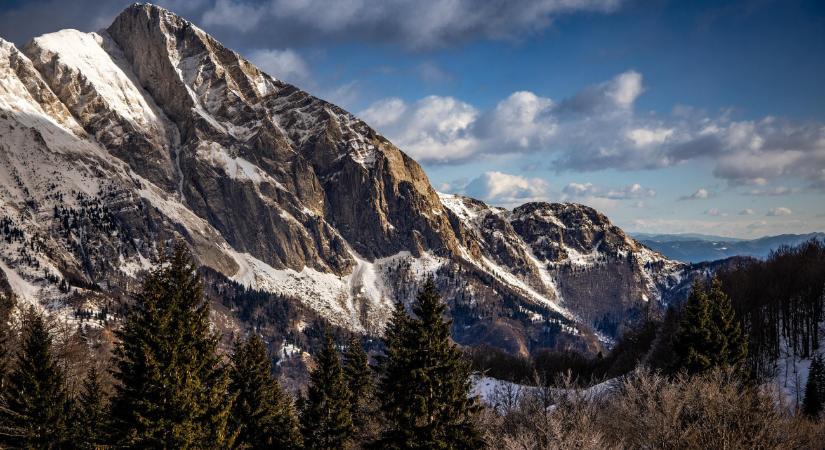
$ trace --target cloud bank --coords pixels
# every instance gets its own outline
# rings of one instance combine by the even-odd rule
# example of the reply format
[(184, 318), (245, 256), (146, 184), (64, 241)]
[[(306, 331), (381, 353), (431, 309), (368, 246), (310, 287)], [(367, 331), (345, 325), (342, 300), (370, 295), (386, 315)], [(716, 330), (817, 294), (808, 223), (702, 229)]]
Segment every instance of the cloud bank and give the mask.
[[(412, 103), (395, 98), (378, 101), (358, 114), (376, 127), (412, 156), (427, 164), (448, 164), (463, 163), (471, 159), (512, 154), (542, 153), (550, 157), (549, 168), (559, 171), (639, 170), (671, 167), (690, 161), (711, 161), (714, 175), (732, 185), (762, 186), (781, 178), (796, 178), (814, 189), (825, 189), (825, 123), (801, 122), (769, 116), (756, 120), (734, 120), (727, 110), (713, 116), (685, 107), (675, 108), (673, 113), (666, 116), (635, 112), (635, 102), (645, 91), (642, 74), (629, 70), (605, 82), (584, 88), (571, 97), (557, 101), (526, 91), (515, 92), (484, 112), (454, 97), (430, 96)], [(791, 192), (786, 189), (754, 188), (750, 195), (781, 195)], [(693, 198), (707, 198), (709, 193), (696, 192)]]

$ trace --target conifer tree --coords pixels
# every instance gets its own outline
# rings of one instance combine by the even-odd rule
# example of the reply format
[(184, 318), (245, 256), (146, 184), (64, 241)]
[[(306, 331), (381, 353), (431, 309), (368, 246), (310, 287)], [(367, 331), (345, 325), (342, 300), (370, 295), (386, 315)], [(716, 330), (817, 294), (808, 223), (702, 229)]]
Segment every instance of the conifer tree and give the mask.
[(374, 393), (375, 385), (373, 372), (369, 365), (368, 357), (356, 335), (352, 335), (344, 355), (345, 364), (344, 368), (345, 380), (350, 392), (350, 407), (353, 425), (353, 434), (356, 442), (361, 443), (372, 441), (375, 437), (377, 430), (375, 416), (377, 411)]
[(684, 306), (679, 328), (674, 338), (674, 350), (676, 354), (676, 370), (685, 370), (688, 374), (697, 374), (705, 371), (713, 366), (713, 357), (710, 353), (714, 344), (708, 298), (700, 282), (696, 281), (693, 285), (691, 292)]
[(388, 426), (378, 443), (381, 448), (402, 449), (471, 449), (483, 447), (484, 443), (474, 421), (479, 408), (476, 400), (469, 397), (471, 386), (469, 363), (463, 359), (460, 351), (450, 340), (450, 322), (443, 318), (446, 306), (439, 297), (432, 279), (428, 279), (412, 307), (413, 317), (408, 317), (402, 306), (398, 304), (386, 331), (387, 348), (381, 371), (380, 392), (382, 407)]
[(24, 314), (21, 347), (16, 358), (14, 370), (10, 373), (7, 386), (3, 393), (4, 403), (0, 416), (0, 433), (6, 446), (14, 448), (57, 449), (66, 447), (70, 439), (68, 426), (71, 410), (71, 404), (66, 388), (65, 376), (54, 353), (52, 337), (48, 326), (43, 316), (32, 307)]
[(350, 413), (350, 395), (345, 380), (338, 353), (328, 331), (325, 335), (325, 343), (323, 348), (316, 358), (317, 366), (310, 375), (310, 384), (308, 388), (301, 415), (301, 425), (305, 448), (312, 450), (327, 450), (347, 448), (350, 444), (352, 432), (352, 421)]
[(707, 294), (710, 311), (711, 322), (715, 328), (712, 332), (715, 341), (713, 349), (717, 364), (733, 367), (739, 367), (745, 360), (747, 356), (747, 341), (741, 330), (739, 322), (736, 316), (730, 298), (724, 293), (720, 279), (714, 276)]
[(821, 355), (815, 355), (812, 360), (805, 388), (805, 393), (802, 408), (802, 412), (807, 416), (811, 418), (817, 418), (822, 412), (824, 406), (825, 408), (825, 384), (822, 383), (825, 378), (825, 367)]
[(674, 350), (676, 354), (676, 370), (684, 370), (689, 374), (702, 373), (714, 367), (724, 366), (738, 368), (747, 358), (747, 343), (728, 296), (723, 292), (721, 282), (715, 277), (708, 288), (698, 281), (694, 283), (691, 293), (684, 307), (678, 331), (674, 337)]
[[(13, 298), (9, 295), (0, 294), (0, 394), (4, 391), (9, 369), (9, 339), (10, 335), (9, 322), (9, 317), (14, 304)], [(2, 400), (0, 397), (0, 404)]]
[(228, 377), (216, 354), (217, 337), (210, 332), (208, 303), (203, 298), (200, 278), (186, 248), (180, 243), (172, 255), (147, 276), (136, 302), (118, 333), (120, 341), (114, 353), (116, 388), (112, 402), (113, 440), (117, 446), (185, 449), (190, 448), (222, 448), (231, 444), (231, 437), (226, 432), (231, 402), (227, 395)]
[(78, 448), (93, 449), (104, 443), (106, 421), (107, 417), (107, 400), (103, 391), (99, 373), (93, 365), (85, 379), (77, 401), (75, 422), (73, 427), (75, 432), (74, 443)]
[(252, 334), (245, 342), (237, 343), (232, 358), (232, 364), (230, 368), (230, 392), (234, 399), (230, 423), (230, 428), (236, 436), (235, 444), (237, 448), (252, 449), (282, 449), (287, 450), (301, 448), (302, 440), (296, 415), (290, 398), (284, 393), (276, 379), (272, 375), (272, 364), (263, 340), (256, 334)]

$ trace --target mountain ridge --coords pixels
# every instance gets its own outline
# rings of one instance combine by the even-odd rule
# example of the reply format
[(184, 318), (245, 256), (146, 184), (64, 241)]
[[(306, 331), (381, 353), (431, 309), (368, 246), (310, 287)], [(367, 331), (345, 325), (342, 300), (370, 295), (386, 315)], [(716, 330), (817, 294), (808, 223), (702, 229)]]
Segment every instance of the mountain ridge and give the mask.
[(720, 238), (716, 240), (714, 236), (650, 235), (635, 235), (640, 242), (670, 258), (691, 263), (718, 260), (738, 256), (765, 258), (772, 252), (784, 246), (789, 246), (793, 247), (812, 239), (825, 240), (825, 233), (815, 232), (803, 234), (785, 234), (749, 239), (734, 239)]
[[(197, 27), (162, 7), (136, 3), (124, 10), (105, 31), (90, 34), (69, 29), (35, 38), (21, 49), (0, 39), (0, 154), (0, 196), (7, 222), (0, 254), (9, 291), (28, 302), (45, 304), (71, 321), (72, 308), (101, 309), (103, 304), (128, 302), (142, 272), (176, 238), (187, 242), (199, 263), (248, 288), (292, 296), (333, 323), (354, 331), (379, 334), (396, 300), (410, 301), (423, 277), (432, 276), (452, 309), (454, 338), (467, 345), (490, 343), (521, 353), (544, 347), (572, 346), (594, 350), (648, 310), (665, 307), (667, 292), (690, 277), (690, 266), (669, 260), (635, 241), (596, 210), (577, 204), (530, 203), (507, 211), (470, 198), (436, 193), (419, 164), (354, 115), (266, 74)], [(219, 310), (227, 329), (242, 330), (249, 327), (229, 311)], [(72, 286), (68, 294), (57, 289), (63, 280)], [(280, 325), (298, 330), (298, 322)]]

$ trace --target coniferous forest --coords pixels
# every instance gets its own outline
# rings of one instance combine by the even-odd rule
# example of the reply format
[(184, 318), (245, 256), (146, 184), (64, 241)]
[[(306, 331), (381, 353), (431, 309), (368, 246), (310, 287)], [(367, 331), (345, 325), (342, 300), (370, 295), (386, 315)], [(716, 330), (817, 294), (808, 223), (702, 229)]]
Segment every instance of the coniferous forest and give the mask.
[[(822, 448), (825, 437), (825, 372), (820, 344), (825, 275), (825, 246), (814, 241), (799, 247), (780, 249), (765, 261), (745, 260), (704, 281), (697, 281), (683, 305), (671, 307), (662, 317), (649, 317), (624, 335), (609, 353), (592, 358), (570, 353), (544, 353), (527, 360), (488, 349), (464, 350), (452, 342), (448, 312), (432, 280), (426, 282), (412, 305), (397, 304), (378, 351), (367, 352), (357, 336), (337, 340), (327, 331), (313, 359), (307, 387), (292, 393), (280, 385), (267, 343), (255, 331), (236, 338), (231, 352), (221, 351), (217, 332), (211, 326), (201, 278), (185, 247), (180, 246), (145, 277), (141, 291), (120, 327), (110, 362), (88, 368), (82, 380), (70, 380), (65, 370), (69, 362), (57, 344), (60, 335), (46, 315), (32, 308), (23, 310), (18, 327), (4, 326), (0, 332), (0, 440), (1, 448), (328, 449), (363, 449), (726, 448)], [(811, 361), (800, 404), (789, 404), (776, 385), (778, 361), (790, 355)], [(481, 375), (502, 380), (481, 400), (473, 394), (473, 384)], [(1, 311), (7, 320), (12, 309), (6, 300)]]

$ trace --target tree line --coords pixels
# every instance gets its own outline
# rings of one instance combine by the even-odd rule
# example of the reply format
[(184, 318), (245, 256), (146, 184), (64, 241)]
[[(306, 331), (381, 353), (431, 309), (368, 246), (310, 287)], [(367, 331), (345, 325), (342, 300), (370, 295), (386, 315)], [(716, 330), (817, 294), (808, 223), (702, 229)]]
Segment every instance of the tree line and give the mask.
[(209, 309), (197, 268), (184, 246), (180, 246), (149, 274), (117, 334), (118, 340), (109, 370), (114, 383), (104, 383), (102, 374), (92, 367), (77, 393), (71, 394), (48, 319), (32, 307), (23, 314), (19, 348), (12, 352), (5, 343), (10, 331), (5, 325), (0, 332), (0, 444), (5, 448), (69, 449), (105, 448), (231, 449), (335, 449), (358, 448), (419, 449), (476, 449), (486, 444), (477, 423), (481, 406), (471, 395), (470, 364), (450, 338), (450, 323), (444, 317), (446, 309), (430, 279), (423, 288), (409, 311), (399, 303), (386, 330), (385, 351), (374, 366), (357, 338), (352, 337), (346, 345), (338, 346), (327, 332), (321, 351), (316, 356), (308, 387), (294, 399), (284, 391), (273, 374), (272, 360), (265, 342), (255, 332), (237, 343), (227, 359), (218, 354), (218, 334), (210, 328)]

